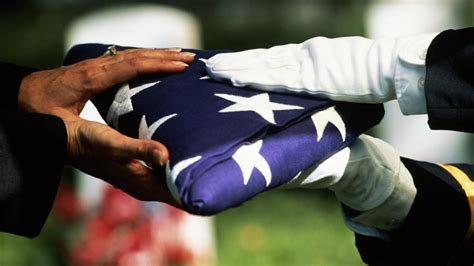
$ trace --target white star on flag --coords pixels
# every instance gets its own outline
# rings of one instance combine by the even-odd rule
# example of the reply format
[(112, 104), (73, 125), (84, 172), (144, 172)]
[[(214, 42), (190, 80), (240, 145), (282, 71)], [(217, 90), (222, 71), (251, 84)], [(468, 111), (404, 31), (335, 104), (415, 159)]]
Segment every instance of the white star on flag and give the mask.
[(109, 124), (112, 123), (115, 129), (118, 129), (118, 120), (121, 115), (131, 112), (133, 109), (131, 98), (132, 97), (142, 91), (153, 86), (159, 82), (147, 83), (131, 89), (130, 88), (128, 83), (124, 84), (117, 92), (111, 105), (109, 108), (106, 118), (106, 122)]
[(346, 127), (344, 122), (338, 112), (336, 111), (334, 106), (318, 112), (311, 116), (311, 118), (316, 128), (317, 134), (317, 141), (320, 141), (323, 136), (324, 131), (326, 127), (329, 122), (333, 124), (337, 128), (341, 135), (343, 141), (345, 141), (346, 135)]
[(147, 124), (145, 115), (142, 116), (139, 127), (139, 138), (142, 139), (146, 139), (151, 140), (152, 137), (157, 129), (164, 123), (173, 117), (177, 116), (177, 114), (175, 113), (163, 117), (158, 120), (154, 122), (149, 128)]
[(304, 170), (299, 172), (294, 178), (287, 183), (281, 186), (281, 188), (291, 188), (302, 187), (312, 189), (316, 189), (325, 188), (336, 183), (340, 180), (344, 173), (346, 168), (349, 161), (351, 151), (349, 147), (346, 147), (333, 155), (319, 164), (316, 164)]
[(232, 157), (239, 166), (242, 172), (243, 176), (244, 185), (247, 185), (252, 173), (253, 168), (257, 168), (261, 172), (264, 177), (266, 181), (266, 186), (268, 187), (272, 179), (272, 175), (271, 170), (266, 160), (259, 152), (262, 146), (263, 142), (262, 140), (258, 140), (258, 141), (252, 144), (246, 145), (241, 146), (235, 153)]
[(264, 119), (270, 123), (275, 124), (274, 111), (287, 110), (304, 109), (303, 107), (299, 106), (283, 104), (271, 102), (267, 93), (263, 93), (248, 97), (244, 97), (235, 95), (225, 94), (214, 94), (214, 95), (233, 102), (236, 103), (219, 111), (221, 113), (230, 112), (234, 112), (251, 111), (256, 113)]
[(183, 160), (175, 165), (174, 166), (172, 170), (170, 166), (170, 161), (168, 161), (166, 165), (166, 169), (167, 185), (170, 190), (171, 194), (175, 197), (174, 198), (180, 202), (180, 197), (178, 189), (175, 183), (176, 180), (178, 176), (181, 172), (182, 171), (202, 158), (202, 156), (196, 156), (191, 158)]

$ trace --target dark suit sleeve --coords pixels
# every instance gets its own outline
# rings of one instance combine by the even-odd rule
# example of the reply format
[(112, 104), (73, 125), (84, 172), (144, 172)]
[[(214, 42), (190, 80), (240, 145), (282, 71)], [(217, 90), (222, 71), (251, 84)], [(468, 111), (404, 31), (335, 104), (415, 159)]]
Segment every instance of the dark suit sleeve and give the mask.
[(0, 62), (0, 69), (2, 77), (2, 86), (0, 89), (1, 93), (0, 102), (0, 109), (14, 111), (18, 110), (18, 91), (23, 77), (36, 70), (35, 69), (16, 65), (7, 63)]
[(432, 42), (428, 50), (426, 62), (427, 67), (425, 89), (430, 127), (434, 129), (443, 129), (470, 132), (474, 132), (474, 28), (468, 28), (466, 29), (445, 31), (438, 35)]
[(46, 115), (18, 112), (17, 107), (18, 88), (22, 78), (33, 70), (6, 64), (0, 64), (0, 70), (6, 81), (0, 89), (3, 94), (0, 101), (0, 231), (31, 237), (36, 236), (41, 230), (49, 213), (56, 194), (63, 166), (67, 143), (67, 134), (63, 121), (58, 117)]

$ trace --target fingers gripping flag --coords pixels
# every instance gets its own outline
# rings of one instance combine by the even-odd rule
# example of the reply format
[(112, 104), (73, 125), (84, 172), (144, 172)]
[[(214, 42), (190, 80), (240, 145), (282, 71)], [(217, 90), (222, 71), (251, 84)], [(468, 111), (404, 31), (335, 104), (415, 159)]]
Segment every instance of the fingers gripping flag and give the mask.
[[(170, 150), (170, 158), (165, 171), (168, 186), (173, 195), (188, 212), (204, 215), (214, 214), (240, 204), (260, 193), (287, 183), (301, 171), (325, 159), (350, 144), (359, 135), (379, 122), (383, 115), (383, 108), (379, 105), (343, 104), (288, 95), (237, 88), (227, 84), (216, 82), (208, 77), (205, 67), (205, 60), (218, 52), (211, 51), (191, 51), (196, 53), (196, 59), (184, 73), (165, 75), (149, 75), (138, 78), (96, 97), (92, 100), (107, 123), (126, 135), (160, 141)], [(108, 45), (86, 44), (71, 48), (64, 63), (70, 64), (89, 58), (100, 56), (107, 50)]]

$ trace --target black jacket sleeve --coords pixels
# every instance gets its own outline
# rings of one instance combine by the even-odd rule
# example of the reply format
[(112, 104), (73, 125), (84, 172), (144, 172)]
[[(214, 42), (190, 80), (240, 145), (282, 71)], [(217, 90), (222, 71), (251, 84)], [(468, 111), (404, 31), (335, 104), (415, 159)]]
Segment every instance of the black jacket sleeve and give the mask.
[(447, 30), (438, 35), (431, 43), (428, 50), (426, 62), (427, 70), (426, 75), (425, 90), (430, 127), (434, 129), (443, 129), (470, 132), (474, 132), (474, 28), (467, 28), (459, 30)]
[(0, 231), (31, 237), (38, 235), (42, 228), (50, 211), (59, 183), (66, 153), (67, 141), (67, 133), (63, 121), (58, 117), (40, 114), (26, 113), (17, 111), (18, 88), (23, 77), (34, 70), (0, 63), (0, 70), (6, 81), (0, 89), (3, 95), (0, 99)]
[(18, 93), (22, 79), (27, 75), (36, 70), (35, 69), (19, 66), (13, 64), (5, 63), (0, 62), (0, 72), (3, 78), (3, 85), (0, 89), (2, 97), (0, 97), (0, 109), (3, 110), (18, 111)]

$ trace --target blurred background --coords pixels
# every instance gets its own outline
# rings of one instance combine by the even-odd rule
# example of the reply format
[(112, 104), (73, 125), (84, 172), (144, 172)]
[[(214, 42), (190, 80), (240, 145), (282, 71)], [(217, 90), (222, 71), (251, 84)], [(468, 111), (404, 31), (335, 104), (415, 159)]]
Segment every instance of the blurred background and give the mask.
[[(295, 190), (267, 192), (238, 208), (227, 211), (212, 218), (195, 218), (161, 204), (138, 202), (98, 181), (68, 168), (65, 173), (54, 209), (41, 235), (33, 240), (0, 233), (0, 265), (363, 265), (355, 249), (353, 234), (344, 227), (338, 204), (332, 194), (326, 191)], [(355, 35), (370, 37), (395, 36), (428, 32), (435, 32), (474, 25), (474, 1), (470, 0), (214, 0), (189, 1), (181, 0), (157, 1), (59, 0), (3, 0), (0, 4), (0, 60), (43, 69), (60, 66), (66, 49), (79, 42), (105, 42), (146, 47), (171, 47), (176, 46), (206, 49), (231, 49), (238, 50), (301, 42), (315, 36), (337, 37)], [(428, 129), (425, 116), (402, 117), (396, 103), (386, 104), (388, 119), (370, 133), (386, 140), (399, 149), (402, 155), (417, 159), (444, 162), (474, 162), (474, 141), (470, 135), (439, 131), (433, 132)], [(93, 111), (85, 117), (95, 119)]]

